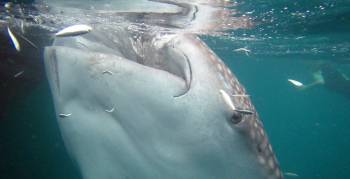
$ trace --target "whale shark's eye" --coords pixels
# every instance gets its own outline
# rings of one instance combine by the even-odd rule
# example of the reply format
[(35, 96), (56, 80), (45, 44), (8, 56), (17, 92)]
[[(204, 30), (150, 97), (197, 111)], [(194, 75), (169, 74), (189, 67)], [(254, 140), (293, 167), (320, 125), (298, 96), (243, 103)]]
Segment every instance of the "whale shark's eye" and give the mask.
[(243, 117), (242, 113), (235, 111), (234, 111), (232, 116), (231, 121), (233, 124), (237, 124), (241, 122), (243, 118)]
[(253, 112), (249, 110), (235, 109), (233, 113), (231, 121), (235, 124), (236, 124), (240, 123), (243, 119), (243, 116), (246, 115), (252, 115), (253, 113)]

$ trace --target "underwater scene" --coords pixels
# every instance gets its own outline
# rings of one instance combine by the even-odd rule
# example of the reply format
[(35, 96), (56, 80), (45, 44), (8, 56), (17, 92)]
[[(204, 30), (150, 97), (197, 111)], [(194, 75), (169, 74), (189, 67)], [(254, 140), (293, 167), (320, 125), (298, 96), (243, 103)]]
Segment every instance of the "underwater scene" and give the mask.
[(350, 169), (350, 93), (350, 0), (311, 0), (305, 1), (267, 0), (76, 0), (0, 0), (0, 179), (132, 179), (136, 178), (205, 179), (347, 179)]

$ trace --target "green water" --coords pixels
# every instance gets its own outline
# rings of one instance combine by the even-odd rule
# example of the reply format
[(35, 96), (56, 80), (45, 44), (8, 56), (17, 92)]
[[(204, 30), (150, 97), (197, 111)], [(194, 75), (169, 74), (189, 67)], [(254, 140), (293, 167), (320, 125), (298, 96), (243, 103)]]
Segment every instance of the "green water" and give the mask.
[(33, 179), (73, 179), (80, 178), (76, 168), (66, 152), (63, 142), (61, 138), (56, 120), (51, 96), (48, 85), (45, 80), (42, 85), (35, 87), (27, 97), (23, 97), (11, 104), (11, 110), (1, 119), (0, 132), (0, 150), (1, 154), (0, 169), (0, 179), (28, 178)]
[[(350, 170), (350, 157), (348, 153), (350, 149), (350, 89), (345, 93), (341, 93), (323, 86), (319, 86), (305, 90), (297, 90), (286, 79), (296, 79), (307, 84), (315, 81), (312, 75), (322, 64), (331, 65), (349, 76), (350, 68), (350, 1), (240, 1), (238, 8), (244, 14), (249, 14), (257, 25), (251, 29), (234, 31), (226, 37), (217, 38), (209, 37), (203, 37), (206, 41), (234, 72), (240, 81), (247, 89), (262, 119), (282, 168), (286, 172), (296, 173), (300, 179), (347, 179)], [(252, 51), (248, 54), (234, 52), (234, 49), (244, 47)], [(284, 178), (295, 178), (289, 175)]]
[(252, 97), (253, 102), (257, 108), (266, 128), (277, 156), (284, 171), (296, 173), (303, 179), (345, 179), (350, 168), (350, 157), (347, 155), (350, 150), (350, 132), (349, 128), (350, 124), (349, 118), (350, 114), (350, 100), (342, 95), (328, 90), (323, 86), (305, 91), (299, 91), (294, 88), (288, 83), (286, 79), (292, 76), (301, 80), (310, 80), (310, 68), (301, 61), (297, 61), (293, 58), (288, 59), (270, 58), (261, 58), (253, 59), (245, 57), (238, 57), (234, 55), (223, 52), (217, 52), (235, 72)]

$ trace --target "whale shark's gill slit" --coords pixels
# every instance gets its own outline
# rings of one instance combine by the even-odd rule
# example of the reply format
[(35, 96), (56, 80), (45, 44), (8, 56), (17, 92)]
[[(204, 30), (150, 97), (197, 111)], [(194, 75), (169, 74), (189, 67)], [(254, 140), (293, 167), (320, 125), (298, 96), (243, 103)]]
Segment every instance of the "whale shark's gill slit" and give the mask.
[(56, 50), (54, 49), (52, 49), (50, 53), (51, 64), (52, 63), (53, 63), (52, 65), (54, 69), (53, 72), (54, 70), (54, 78), (56, 79), (54, 79), (57, 89), (59, 95), (60, 93), (60, 85), (59, 72), (58, 72), (59, 70), (57, 57)]
[(188, 67), (188, 71), (189, 69), (188, 73), (189, 73), (188, 75), (185, 71), (185, 76), (184, 74), (185, 78), (186, 90), (184, 92), (174, 96), (172, 97), (176, 98), (181, 97), (188, 93), (191, 87), (192, 81), (192, 69), (190, 61), (188, 57), (185, 53), (182, 52), (184, 57), (185, 57)]

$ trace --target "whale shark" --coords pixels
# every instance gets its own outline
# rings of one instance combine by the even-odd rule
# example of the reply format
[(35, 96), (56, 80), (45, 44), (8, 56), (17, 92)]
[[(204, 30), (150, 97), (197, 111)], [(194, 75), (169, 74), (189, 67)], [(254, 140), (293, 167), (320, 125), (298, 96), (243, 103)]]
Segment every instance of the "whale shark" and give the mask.
[(229, 1), (193, 0), (189, 1), (161, 0), (146, 1), (140, 0), (134, 2), (112, 1), (51, 1), (36, 3), (37, 16), (32, 16), (33, 22), (27, 28), (33, 27), (47, 30), (48, 34), (70, 24), (79, 23), (89, 24), (93, 27), (92, 31), (83, 35), (68, 37), (51, 37), (52, 43), (43, 47), (44, 64), (52, 95), (57, 119), (65, 145), (84, 179), (135, 178), (204, 178), (265, 179), (283, 179), (283, 174), (258, 114), (250, 99), (249, 95), (233, 73), (217, 55), (200, 39), (199, 35), (232, 29), (246, 28), (252, 25), (243, 17), (233, 17), (233, 10), (227, 9)]

